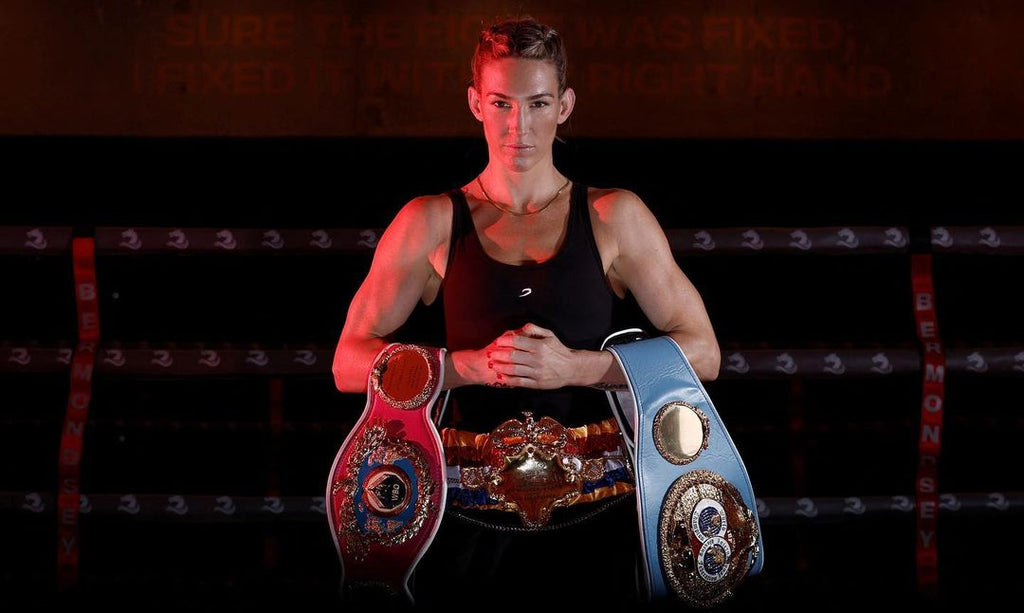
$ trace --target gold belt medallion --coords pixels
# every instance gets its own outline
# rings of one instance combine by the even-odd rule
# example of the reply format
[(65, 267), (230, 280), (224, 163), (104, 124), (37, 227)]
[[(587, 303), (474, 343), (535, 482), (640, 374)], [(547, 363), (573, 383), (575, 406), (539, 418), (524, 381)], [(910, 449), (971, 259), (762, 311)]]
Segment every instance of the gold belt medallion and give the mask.
[(678, 478), (668, 491), (662, 505), (658, 527), (660, 557), (667, 584), (685, 602), (698, 607), (714, 606), (732, 595), (732, 591), (746, 576), (759, 555), (757, 522), (736, 488), (719, 474), (705, 470), (695, 470)]
[(530, 412), (524, 412), (525, 422), (514, 419), (504, 422), (491, 432), (483, 450), (488, 466), (463, 469), (463, 486), (471, 488), (484, 488), (490, 497), (498, 501), (504, 510), (517, 512), (526, 527), (539, 528), (547, 524), (555, 507), (570, 505), (580, 496), (584, 482), (599, 479), (603, 474), (603, 459), (579, 459), (574, 438), (566, 428), (550, 417), (544, 417), (535, 422)]

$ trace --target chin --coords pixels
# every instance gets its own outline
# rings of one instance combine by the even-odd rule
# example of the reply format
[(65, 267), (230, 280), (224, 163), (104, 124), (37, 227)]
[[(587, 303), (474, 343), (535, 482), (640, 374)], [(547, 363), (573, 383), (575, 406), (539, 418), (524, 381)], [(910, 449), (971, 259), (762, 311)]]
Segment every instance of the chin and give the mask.
[(527, 155), (518, 154), (516, 155), (508, 155), (504, 156), (505, 166), (516, 171), (524, 171), (528, 170), (534, 166), (536, 162), (535, 156), (527, 154)]

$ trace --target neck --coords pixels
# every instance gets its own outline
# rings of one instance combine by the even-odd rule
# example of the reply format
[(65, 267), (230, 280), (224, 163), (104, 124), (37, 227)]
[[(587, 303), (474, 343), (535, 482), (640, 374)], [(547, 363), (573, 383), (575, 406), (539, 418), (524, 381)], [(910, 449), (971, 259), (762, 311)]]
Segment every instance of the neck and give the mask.
[(518, 212), (524, 213), (544, 204), (561, 188), (567, 179), (552, 165), (531, 169), (523, 173), (509, 172), (506, 168), (489, 165), (480, 175), (490, 198)]

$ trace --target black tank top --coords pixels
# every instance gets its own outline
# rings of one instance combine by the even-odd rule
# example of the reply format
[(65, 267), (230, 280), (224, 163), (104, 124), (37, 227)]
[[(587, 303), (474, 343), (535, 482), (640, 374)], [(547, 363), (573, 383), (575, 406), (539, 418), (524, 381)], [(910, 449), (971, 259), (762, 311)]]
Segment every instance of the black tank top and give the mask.
[[(448, 350), (477, 349), (488, 344), (505, 331), (518, 328), (529, 322), (551, 329), (568, 348), (596, 350), (612, 330), (617, 299), (607, 282), (591, 225), (586, 186), (575, 182), (572, 189), (566, 234), (557, 253), (544, 262), (513, 265), (496, 261), (485, 252), (476, 231), (465, 195), (458, 189), (449, 192), (453, 207), (452, 234), (445, 277), (441, 287)], [(604, 392), (589, 388), (572, 387), (556, 390), (502, 389), (479, 386), (465, 386), (454, 390), (449, 401), (450, 426), (486, 432), (509, 418), (522, 419), (522, 411), (532, 411), (536, 419), (547, 414), (569, 427), (606, 419), (610, 414)]]

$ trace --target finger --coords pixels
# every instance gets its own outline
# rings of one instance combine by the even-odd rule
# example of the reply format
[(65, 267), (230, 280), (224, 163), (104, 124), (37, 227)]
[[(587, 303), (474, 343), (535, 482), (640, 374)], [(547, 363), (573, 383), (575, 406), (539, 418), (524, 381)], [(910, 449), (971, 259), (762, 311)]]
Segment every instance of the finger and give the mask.
[(490, 345), (494, 347), (513, 347), (515, 340), (519, 333), (517, 330), (508, 330), (496, 338)]
[(554, 332), (533, 323), (527, 323), (520, 329), (520, 333), (529, 337), (542, 338), (554, 336)]
[(541, 339), (522, 335), (517, 335), (512, 340), (512, 346), (516, 349), (518, 349), (524, 352), (535, 352), (542, 346), (543, 342)]
[(520, 334), (511, 333), (507, 333), (496, 339), (491, 350), (492, 356), (495, 351), (517, 349), (528, 352), (536, 351), (540, 346), (541, 342), (539, 338), (534, 338)]
[(505, 375), (499, 374), (497, 379), (498, 387), (505, 387), (537, 388), (538, 384), (537, 381), (529, 377), (513, 375)]
[(504, 363), (521, 364), (526, 363), (530, 353), (510, 347), (500, 347), (495, 349), (488, 351), (487, 356), (490, 361), (496, 363), (500, 362)]
[(535, 377), (538, 371), (533, 367), (528, 365), (502, 362), (492, 362), (489, 367), (495, 372), (497, 377)]

